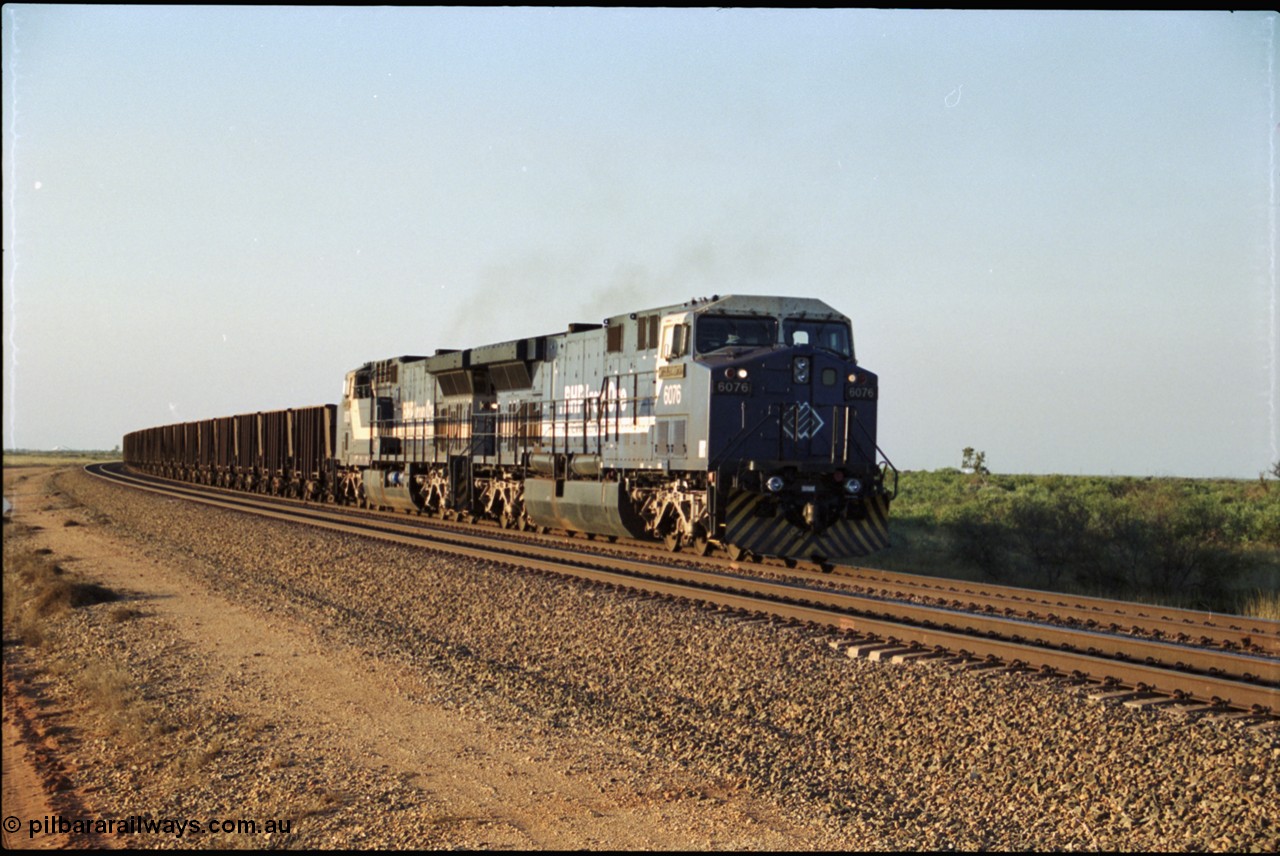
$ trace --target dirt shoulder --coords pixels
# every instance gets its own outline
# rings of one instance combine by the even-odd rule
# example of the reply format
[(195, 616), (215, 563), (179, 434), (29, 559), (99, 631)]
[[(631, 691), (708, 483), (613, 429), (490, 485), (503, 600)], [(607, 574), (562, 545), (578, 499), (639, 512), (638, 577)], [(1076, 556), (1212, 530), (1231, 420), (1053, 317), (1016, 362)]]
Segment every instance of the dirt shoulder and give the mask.
[[(134, 832), (127, 821), (145, 814), (154, 824), (183, 819), (209, 828), (211, 819), (287, 824), (290, 846), (376, 846), (677, 849), (692, 846), (770, 848), (806, 846), (805, 832), (775, 817), (772, 806), (741, 795), (707, 792), (705, 783), (654, 776), (646, 764), (602, 759), (602, 746), (559, 733), (550, 741), (475, 714), (432, 704), (422, 676), (318, 637), (309, 626), (277, 610), (238, 603), (200, 581), (171, 556), (143, 555), (139, 545), (123, 540), (59, 490), (52, 470), (5, 470), (5, 491), (15, 505), (5, 542), (46, 553), (63, 571), (123, 594), (123, 601), (94, 606), (60, 618), (42, 646), (5, 648), (5, 810), (24, 822), (11, 841), (19, 846), (119, 843), (140, 847), (276, 843), (279, 835), (216, 832)], [(49, 814), (72, 820), (116, 820), (108, 832), (88, 838), (29, 826)], [(116, 679), (118, 697), (92, 685)]]

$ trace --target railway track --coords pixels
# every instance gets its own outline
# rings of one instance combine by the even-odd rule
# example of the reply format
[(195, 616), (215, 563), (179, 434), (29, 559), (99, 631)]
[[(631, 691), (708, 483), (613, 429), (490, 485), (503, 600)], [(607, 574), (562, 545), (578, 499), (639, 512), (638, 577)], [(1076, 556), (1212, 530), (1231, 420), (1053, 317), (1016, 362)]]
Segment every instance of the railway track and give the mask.
[[(862, 590), (866, 594), (896, 600), (906, 600), (974, 612), (998, 613), (1011, 618), (1170, 641), (1201, 647), (1216, 647), (1268, 656), (1280, 656), (1280, 622), (1251, 617), (1007, 586), (963, 581), (853, 566), (772, 560), (741, 561), (722, 558), (689, 556), (686, 562), (717, 568), (728, 568), (748, 573), (768, 573), (781, 578), (802, 580), (811, 584)], [(625, 549), (652, 555), (656, 561), (665, 561), (666, 550), (649, 542), (626, 542)]]
[(637, 555), (630, 547), (575, 539), (568, 542), (504, 530), (445, 525), (405, 515), (352, 514), (350, 510), (194, 486), (125, 472), (117, 464), (87, 468), (92, 474), (133, 487), (226, 508), (578, 578), (658, 596), (680, 598), (755, 615), (814, 624), (837, 632), (831, 645), (853, 655), (890, 660), (939, 659), (959, 668), (1029, 670), (1093, 685), (1098, 698), (1122, 698), (1137, 706), (1170, 706), (1184, 711), (1229, 711), (1256, 717), (1270, 728), (1280, 721), (1280, 659), (1273, 655), (1278, 628), (1267, 622), (1091, 599), (1069, 598), (1021, 589), (1002, 590), (864, 569), (826, 575), (817, 568), (759, 566), (702, 558), (682, 562), (672, 553)]
[[(801, 581), (813, 585), (860, 590), (868, 595), (897, 600), (906, 600), (974, 612), (998, 613), (1006, 617), (1170, 641), (1201, 647), (1214, 647), (1263, 655), (1280, 656), (1280, 622), (1258, 618), (984, 583), (976, 583), (838, 564), (759, 558), (746, 560), (684, 552), (673, 558), (670, 550), (654, 542), (584, 536), (555, 536), (505, 530), (485, 520), (473, 525), (432, 518), (429, 524), (473, 532), (476, 525), (487, 528), (492, 537), (506, 540), (577, 545), (593, 553), (625, 556), (644, 555), (656, 562), (682, 564)], [(403, 520), (407, 517), (390, 512), (369, 512)]]
[(870, 569), (849, 567), (839, 571), (842, 577), (878, 594), (898, 598), (913, 598), (972, 611), (999, 612), (1005, 615), (1054, 624), (1079, 626), (1088, 629), (1160, 639), (1205, 647), (1215, 647), (1272, 656), (1280, 655), (1280, 622), (1250, 617), (1041, 591), (1016, 587), (979, 584)]

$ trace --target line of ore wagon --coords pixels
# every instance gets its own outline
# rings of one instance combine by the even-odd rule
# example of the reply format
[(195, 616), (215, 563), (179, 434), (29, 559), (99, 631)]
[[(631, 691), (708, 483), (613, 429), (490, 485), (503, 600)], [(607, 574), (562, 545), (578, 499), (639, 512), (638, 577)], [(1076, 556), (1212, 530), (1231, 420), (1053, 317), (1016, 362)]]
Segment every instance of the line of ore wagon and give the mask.
[(337, 417), (336, 405), (323, 405), (208, 419), (138, 430), (124, 436), (124, 458), (130, 465), (159, 476), (201, 484), (303, 499), (333, 500), (335, 440)]

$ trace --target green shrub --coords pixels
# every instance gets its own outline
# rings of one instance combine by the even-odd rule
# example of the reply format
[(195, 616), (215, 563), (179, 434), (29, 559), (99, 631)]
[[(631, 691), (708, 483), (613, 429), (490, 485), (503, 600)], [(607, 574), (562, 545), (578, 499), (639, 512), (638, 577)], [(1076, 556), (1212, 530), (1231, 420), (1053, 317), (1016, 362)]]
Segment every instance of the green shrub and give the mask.
[[(890, 561), (895, 568), (973, 578), (987, 577), (1019, 585), (1158, 601), (1218, 610), (1237, 609), (1244, 601), (1247, 576), (1276, 584), (1280, 564), (1280, 490), (1267, 483), (1233, 480), (968, 474), (949, 469), (932, 472), (903, 472), (891, 515), (891, 530), (912, 532), (911, 543), (930, 545), (913, 558), (910, 546), (895, 549)], [(878, 558), (871, 556), (863, 563), (875, 566)]]

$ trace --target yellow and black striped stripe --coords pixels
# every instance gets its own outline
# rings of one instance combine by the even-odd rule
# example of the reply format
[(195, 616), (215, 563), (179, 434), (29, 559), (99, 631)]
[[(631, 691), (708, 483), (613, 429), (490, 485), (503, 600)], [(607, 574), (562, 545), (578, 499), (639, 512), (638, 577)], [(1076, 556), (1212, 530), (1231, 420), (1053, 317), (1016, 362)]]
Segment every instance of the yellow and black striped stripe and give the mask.
[(862, 556), (889, 547), (887, 498), (878, 495), (865, 500), (867, 515), (862, 519), (840, 519), (818, 533), (808, 532), (796, 526), (779, 513), (774, 516), (761, 516), (761, 512), (770, 513), (774, 505), (774, 500), (746, 491), (735, 491), (730, 498), (726, 512), (725, 542), (761, 555), (805, 558), (816, 555), (828, 558), (837, 558)]

